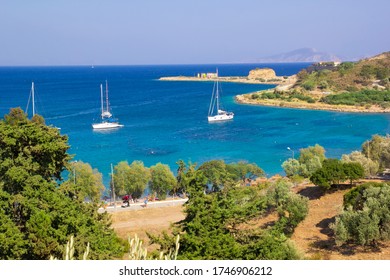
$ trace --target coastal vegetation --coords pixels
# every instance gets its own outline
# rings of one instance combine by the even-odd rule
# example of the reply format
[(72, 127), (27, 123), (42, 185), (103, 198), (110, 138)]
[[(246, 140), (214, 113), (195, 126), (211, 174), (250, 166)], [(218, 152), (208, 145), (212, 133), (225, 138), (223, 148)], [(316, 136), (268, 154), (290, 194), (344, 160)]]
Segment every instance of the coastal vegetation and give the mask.
[(390, 186), (385, 183), (366, 183), (353, 189), (344, 195), (344, 211), (336, 217), (335, 223), (331, 225), (335, 233), (336, 244), (339, 246), (350, 243), (355, 244), (377, 246), (379, 241), (386, 241), (390, 240)]
[(286, 175), (292, 180), (299, 178), (304, 179), (309, 179), (312, 183), (325, 189), (329, 189), (338, 186), (347, 180), (352, 186), (355, 181), (364, 178), (370, 178), (376, 176), (378, 173), (386, 171), (390, 166), (390, 136), (373, 135), (371, 139), (364, 142), (360, 151), (354, 151), (349, 154), (343, 154), (340, 159), (326, 158), (324, 148), (318, 144), (300, 149), (300, 153), (298, 159), (292, 158), (287, 159), (282, 165)]
[(363, 246), (376, 247), (390, 239), (388, 224), (390, 194), (390, 185), (383, 183), (358, 184), (365, 177), (375, 176), (390, 167), (390, 137), (377, 135), (363, 143), (361, 151), (355, 151), (338, 159), (326, 157), (324, 148), (318, 144), (301, 149), (298, 156), (286, 160), (282, 165), (287, 176), (271, 180), (264, 177), (264, 171), (255, 164), (246, 162), (227, 163), (222, 160), (212, 160), (199, 165), (178, 160), (176, 176), (168, 166), (160, 163), (147, 168), (140, 160), (129, 164), (123, 160), (114, 167), (113, 180), (117, 195), (130, 194), (135, 198), (140, 198), (147, 187), (158, 199), (165, 199), (168, 194), (186, 196), (188, 200), (183, 207), (184, 219), (172, 225), (171, 230), (160, 235), (149, 234), (149, 240), (158, 248), (148, 254), (138, 237), (127, 240), (120, 239), (111, 226), (111, 216), (107, 212), (99, 213), (103, 188), (102, 175), (88, 164), (81, 161), (73, 161), (67, 151), (69, 147), (66, 136), (61, 135), (58, 129), (44, 124), (44, 118), (38, 117), (29, 120), (20, 108), (11, 110), (0, 123), (0, 259), (111, 259), (127, 258), (136, 259), (252, 259), (301, 259), (305, 257), (291, 239), (298, 226), (304, 221), (309, 212), (309, 198), (296, 190), (298, 184), (310, 181), (326, 194), (342, 189), (351, 189), (344, 195), (344, 210), (338, 214), (328, 228), (333, 232), (336, 245), (341, 247), (356, 244)]
[(68, 148), (67, 137), (60, 134), (57, 128), (46, 126), (36, 118), (29, 120), (19, 107), (11, 110), (0, 123), (0, 259), (49, 259), (50, 257), (62, 259), (68, 239), (73, 235), (75, 244), (74, 257), (78, 259), (83, 257), (84, 252), (88, 243), (90, 248), (89, 259), (108, 259), (117, 258), (123, 255), (124, 246), (111, 227), (110, 218), (107, 213), (101, 214), (97, 212), (99, 205), (91, 195), (92, 203), (86, 203), (80, 199), (89, 195), (88, 191), (84, 189), (88, 184), (78, 186), (69, 182), (61, 187), (62, 174), (68, 166), (71, 157), (67, 152)]
[[(271, 185), (242, 186), (238, 185), (225, 186), (221, 189), (205, 194), (205, 182), (207, 182), (202, 170), (188, 172), (188, 194), (190, 198), (185, 206), (185, 219), (174, 226), (172, 236), (166, 233), (161, 236), (150, 236), (152, 242), (159, 244), (162, 251), (172, 249), (174, 236), (181, 233), (180, 248), (177, 259), (201, 259), (205, 260), (226, 259), (298, 259), (302, 258), (295, 246), (289, 241), (289, 237), (298, 223), (303, 220), (307, 213), (307, 199), (291, 191), (292, 185), (285, 180), (278, 181)], [(273, 225), (265, 228), (256, 226), (256, 219), (273, 214), (277, 214), (277, 218)]]
[(142, 196), (151, 177), (150, 172), (148, 168), (144, 166), (143, 162), (139, 161), (134, 161), (129, 165), (127, 161), (121, 161), (114, 167), (113, 180), (115, 188), (115, 192), (117, 196), (122, 196), (126, 194), (131, 194), (133, 198), (137, 199)]
[(334, 62), (322, 63), (318, 63), (300, 71), (296, 76), (296, 80), (292, 84), (278, 86), (273, 89), (245, 95), (237, 96), (237, 101), (244, 103), (278, 106), (331, 110), (355, 111), (368, 112), (388, 112), (390, 108), (390, 51), (367, 59), (361, 60), (357, 62), (344, 62), (339, 64)]

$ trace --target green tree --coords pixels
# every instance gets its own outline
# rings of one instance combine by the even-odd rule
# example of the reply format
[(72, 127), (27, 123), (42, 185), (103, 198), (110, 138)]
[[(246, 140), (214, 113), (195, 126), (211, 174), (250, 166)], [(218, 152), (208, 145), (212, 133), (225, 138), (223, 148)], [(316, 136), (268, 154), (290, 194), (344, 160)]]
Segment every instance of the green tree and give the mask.
[(31, 121), (42, 125), (45, 125), (45, 121), (43, 117), (37, 114), (35, 114), (31, 119)]
[(341, 161), (345, 163), (351, 162), (355, 162), (360, 164), (363, 166), (364, 170), (364, 176), (369, 177), (376, 175), (379, 169), (379, 163), (368, 158), (362, 153), (358, 151), (355, 151), (350, 154), (346, 155), (342, 155), (342, 157)]
[(241, 180), (241, 184), (245, 185), (248, 180), (252, 180), (258, 177), (264, 176), (264, 171), (254, 163), (248, 163), (244, 161), (241, 161), (237, 163), (227, 164), (226, 166), (226, 170), (230, 175), (230, 176), (233, 180), (237, 181)]
[(0, 254), (2, 259), (47, 259), (51, 256), (61, 258), (69, 236), (73, 235), (79, 247), (75, 247), (75, 257), (80, 256), (89, 242), (93, 252), (90, 259), (107, 259), (121, 256), (123, 249), (119, 239), (110, 227), (110, 221), (107, 214), (99, 214), (96, 204), (87, 204), (71, 198), (63, 193), (57, 184), (61, 181), (61, 175), (71, 157), (66, 153), (69, 147), (66, 136), (60, 135), (58, 129), (46, 126), (20, 117), (24, 115), (22, 111), (13, 109), (10, 115), (6, 115), (4, 121), (0, 121), (0, 244)]
[(63, 183), (60, 188), (63, 191), (72, 198), (78, 199), (81, 201), (89, 200), (95, 203), (99, 203), (101, 199), (102, 194), (105, 189), (102, 180), (102, 174), (96, 169), (92, 169), (90, 164), (79, 161), (74, 161), (69, 164), (68, 171), (69, 173), (68, 180)]
[(130, 194), (135, 198), (140, 198), (144, 192), (151, 177), (149, 169), (145, 167), (142, 161), (134, 161), (129, 165), (126, 161), (122, 161), (115, 166), (114, 171), (114, 181), (116, 189), (116, 193), (119, 195)]
[(322, 162), (326, 159), (325, 154), (325, 149), (321, 146), (317, 144), (314, 146), (308, 146), (310, 147), (300, 149), (300, 155), (298, 160), (300, 164), (300, 170), (299, 175), (304, 176), (302, 177), (308, 178), (317, 170), (321, 168), (322, 164)]
[(356, 162), (352, 162), (344, 163), (342, 161), (342, 166), (344, 174), (345, 174), (345, 178), (350, 181), (350, 184), (353, 185), (353, 181), (360, 179), (362, 179), (364, 176), (364, 169), (360, 163)]
[(150, 185), (150, 189), (152, 192), (156, 192), (157, 196), (161, 199), (165, 199), (167, 195), (168, 192), (172, 190), (172, 189), (177, 183), (176, 179), (174, 175), (170, 169), (168, 165), (157, 163), (157, 164), (151, 167), (150, 168), (151, 178)]
[(374, 135), (371, 139), (363, 143), (362, 148), (362, 153), (368, 158), (379, 164), (379, 169), (381, 169), (390, 168), (390, 137), (386, 136)]
[(202, 171), (204, 176), (208, 179), (208, 183), (211, 184), (213, 192), (214, 191), (219, 191), (230, 179), (230, 177), (227, 171), (225, 162), (222, 160), (212, 160), (202, 164), (202, 165), (197, 169)]
[(282, 167), (284, 170), (286, 174), (286, 176), (291, 177), (295, 175), (299, 175), (301, 171), (301, 166), (298, 160), (290, 158), (289, 159), (283, 162)]
[(27, 114), (19, 107), (15, 108), (11, 108), (9, 114), (5, 115), (4, 118), (4, 122), (9, 125), (11, 125), (26, 124), (28, 121)]
[(322, 89), (327, 89), (329, 86), (328, 82), (324, 80), (322, 80), (319, 84), (318, 86), (320, 90), (321, 89), (324, 90)]
[[(377, 242), (382, 240), (386, 241), (390, 239), (390, 186), (386, 184), (375, 184), (371, 185), (365, 185), (364, 188), (360, 188), (361, 197), (355, 201), (357, 207), (349, 207), (337, 217), (335, 223), (330, 227), (335, 231), (336, 245), (342, 245), (348, 242), (351, 242), (362, 245), (377, 245)], [(350, 191), (356, 193), (354, 189)]]
[(326, 189), (330, 189), (333, 186), (339, 185), (341, 181), (345, 180), (346, 176), (344, 171), (343, 164), (337, 159), (326, 159), (323, 163), (321, 168), (314, 172), (310, 178), (311, 182), (317, 185)]
[(191, 163), (187, 165), (182, 159), (175, 163), (178, 165), (177, 172), (177, 177), (176, 175), (177, 184), (175, 188), (174, 186), (173, 193), (175, 194), (179, 192), (180, 193), (186, 194), (189, 183), (189, 181), (193, 175), (191, 175), (195, 172), (196, 164), (191, 164)]
[(370, 65), (363, 65), (360, 72), (360, 76), (361, 76), (365, 79), (370, 79), (372, 75), (376, 74), (375, 73), (375, 69)]
[(283, 179), (276, 182), (268, 189), (267, 196), (267, 201), (268, 207), (275, 208), (278, 214), (279, 218), (278, 222), (276, 223), (276, 227), (280, 227), (283, 231), (283, 233), (288, 235), (292, 234), (296, 226), (307, 216), (308, 210), (308, 199), (301, 196), (292, 192), (291, 190), (292, 184)]

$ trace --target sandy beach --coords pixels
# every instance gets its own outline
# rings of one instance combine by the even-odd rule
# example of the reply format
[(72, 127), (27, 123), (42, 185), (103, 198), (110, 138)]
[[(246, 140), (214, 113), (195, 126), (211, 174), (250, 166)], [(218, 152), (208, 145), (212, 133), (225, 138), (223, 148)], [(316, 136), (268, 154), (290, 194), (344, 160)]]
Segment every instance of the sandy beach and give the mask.
[(251, 94), (247, 94), (243, 95), (238, 95), (234, 98), (236, 102), (242, 104), (254, 105), (276, 107), (280, 107), (300, 109), (317, 110), (333, 111), (340, 112), (363, 113), (390, 113), (390, 108), (385, 109), (378, 106), (373, 105), (369, 107), (361, 106), (336, 105), (332, 105), (318, 102), (314, 103), (309, 103), (302, 101), (297, 101), (289, 102), (284, 100), (268, 99), (254, 99), (256, 100), (250, 98)]

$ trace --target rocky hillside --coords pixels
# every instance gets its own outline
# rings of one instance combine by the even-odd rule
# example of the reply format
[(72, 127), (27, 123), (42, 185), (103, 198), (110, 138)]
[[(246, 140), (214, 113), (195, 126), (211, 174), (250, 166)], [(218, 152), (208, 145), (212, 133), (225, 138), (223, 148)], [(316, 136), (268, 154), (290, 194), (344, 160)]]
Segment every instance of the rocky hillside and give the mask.
[(295, 82), (290, 84), (280, 84), (274, 89), (243, 95), (237, 96), (236, 100), (240, 103), (299, 108), (356, 112), (390, 112), (390, 52), (386, 52), (379, 55), (356, 62), (328, 62), (316, 63), (298, 73)]
[(356, 91), (364, 89), (371, 89), (382, 90), (389, 89), (390, 83), (389, 79), (390, 75), (390, 51), (376, 56), (356, 62), (344, 62), (340, 64), (324, 63), (319, 63), (309, 68), (298, 73), (298, 80), (294, 88), (303, 91), (313, 91), (317, 90), (336, 93), (346, 91)]

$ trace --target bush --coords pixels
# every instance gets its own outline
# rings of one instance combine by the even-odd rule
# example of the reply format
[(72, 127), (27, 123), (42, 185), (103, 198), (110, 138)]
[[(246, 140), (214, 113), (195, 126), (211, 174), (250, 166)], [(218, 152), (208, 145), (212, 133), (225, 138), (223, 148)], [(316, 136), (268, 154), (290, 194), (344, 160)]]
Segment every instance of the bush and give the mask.
[(310, 179), (313, 183), (325, 189), (330, 189), (330, 188), (338, 185), (345, 180), (349, 180), (351, 185), (353, 184), (353, 181), (362, 178), (364, 175), (364, 170), (360, 163), (354, 162), (343, 163), (337, 159), (326, 159), (323, 163), (321, 168), (314, 172)]
[(316, 85), (315, 84), (313, 81), (306, 81), (306, 82), (302, 84), (302, 87), (307, 90), (309, 90), (309, 91), (314, 89)]
[[(380, 105), (384, 105), (384, 101), (386, 103), (390, 101), (390, 90), (385, 91), (371, 90), (363, 90), (361, 91), (356, 91), (346, 92), (338, 94), (331, 94), (321, 98), (322, 102), (333, 105), (351, 105), (349, 106), (364, 104)], [(353, 90), (353, 88), (350, 89)]]
[(377, 245), (377, 242), (382, 240), (386, 241), (390, 239), (390, 186), (386, 184), (367, 184), (353, 190), (349, 194), (345, 196), (345, 207), (349, 207), (342, 214), (337, 217), (335, 223), (331, 227), (335, 233), (336, 244), (341, 245), (350, 242), (362, 245)]

